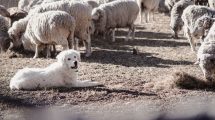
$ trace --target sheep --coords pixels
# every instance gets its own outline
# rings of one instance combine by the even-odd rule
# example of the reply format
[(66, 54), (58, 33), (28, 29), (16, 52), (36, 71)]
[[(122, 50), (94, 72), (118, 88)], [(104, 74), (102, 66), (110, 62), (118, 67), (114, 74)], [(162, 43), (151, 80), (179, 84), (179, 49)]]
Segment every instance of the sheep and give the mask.
[[(20, 43), (21, 40), (20, 39), (19, 33), (20, 33), (24, 32), (22, 30), (26, 31), (25, 30), (26, 26), (30, 17), (37, 13), (40, 13), (53, 10), (59, 10), (64, 11), (68, 13), (75, 18), (76, 22), (75, 37), (83, 41), (85, 41), (84, 42), (86, 46), (86, 55), (88, 58), (91, 54), (91, 40), (90, 36), (91, 30), (90, 32), (91, 22), (91, 13), (92, 9), (88, 4), (81, 2), (75, 1), (69, 2), (71, 1), (56, 1), (58, 2), (54, 2), (42, 5), (39, 6), (34, 9), (30, 10), (28, 16), (27, 15), (24, 19), (20, 19), (23, 21), (21, 22), (17, 22), (17, 24), (13, 25), (11, 29), (13, 29), (8, 31), (10, 36), (13, 38), (19, 38), (17, 39)], [(75, 41), (75, 47), (73, 48), (77, 49), (77, 41)], [(19, 23), (22, 28), (21, 28), (15, 27), (20, 25), (18, 25)], [(20, 45), (16, 43), (15, 47)]]
[(27, 16), (24, 18), (14, 22), (10, 28), (8, 30), (9, 37), (12, 39), (12, 43), (11, 48), (19, 49), (20, 48), (22, 44), (21, 37), (24, 32), (25, 32), (28, 22), (28, 21), (30, 17)]
[(105, 31), (108, 31), (112, 29), (113, 33), (112, 40), (114, 43), (115, 39), (115, 28), (129, 27), (129, 32), (127, 37), (126, 38), (127, 41), (129, 37), (132, 32), (132, 39), (134, 39), (135, 35), (135, 27), (134, 22), (138, 16), (139, 10), (138, 4), (135, 1), (131, 0), (118, 0), (116, 1), (115, 1), (100, 5), (99, 7), (93, 9), (92, 13), (92, 17), (94, 22), (95, 28), (98, 33), (105, 33)]
[(136, 0), (140, 9), (140, 14), (139, 12), (140, 20), (141, 24), (143, 21), (142, 16), (142, 12), (146, 13), (145, 14), (145, 21), (147, 24), (150, 20), (150, 13), (152, 16), (153, 21), (154, 21), (154, 17), (153, 12), (157, 12), (158, 10), (158, 12), (167, 14), (168, 12), (168, 15), (171, 10), (171, 8), (169, 4), (173, 4), (177, 1), (179, 0)]
[[(206, 35), (207, 36), (209, 30), (215, 21), (215, 19), (209, 16), (203, 16), (199, 18), (198, 18), (196, 22), (195, 21), (194, 29), (193, 27), (192, 31), (190, 31), (192, 36), (196, 37), (194, 38), (199, 38), (203, 39)], [(203, 42), (203, 41), (204, 40), (200, 41)]]
[(215, 8), (215, 0), (208, 0), (209, 7), (213, 8), (214, 10)]
[(21, 39), (22, 39), (24, 47), (25, 47), (25, 42), (27, 42), (29, 41), (35, 45), (35, 54), (33, 58), (37, 58), (38, 57), (39, 49), (40, 46), (45, 44), (50, 45), (55, 44), (62, 45), (64, 51), (65, 50), (70, 48), (71, 49), (73, 45), (74, 39), (75, 24), (75, 20), (72, 16), (65, 12), (61, 11), (48, 11), (43, 13), (38, 13), (33, 16), (32, 17), (28, 22), (26, 30)]
[(182, 15), (182, 19), (184, 23), (184, 32), (186, 36), (187, 37), (190, 44), (191, 48), (192, 51), (196, 51), (195, 46), (195, 40), (193, 39), (197, 39), (193, 37), (195, 36), (192, 36), (191, 31), (193, 31), (195, 24), (196, 20), (202, 16), (206, 15), (209, 16), (213, 16), (215, 14), (215, 10), (212, 9), (208, 7), (204, 6), (195, 5), (191, 5), (187, 7), (184, 11)]
[(197, 56), (197, 61), (198, 59), (197, 63), (199, 63), (199, 65), (203, 73), (205, 78), (210, 81), (214, 82), (215, 78), (215, 49), (215, 25), (214, 22), (207, 36), (204, 40), (204, 41), (201, 45), (198, 51)]
[(181, 16), (183, 12), (183, 11), (187, 6), (195, 4), (194, 3), (194, 1), (192, 0), (181, 0), (175, 4), (172, 9), (171, 12), (170, 27), (173, 32), (173, 36), (174, 38), (178, 38), (178, 32), (182, 29), (183, 25), (183, 20), (182, 22)]
[(174, 6), (175, 3), (179, 1), (180, 0), (165, 0), (165, 2), (164, 3), (168, 10), (171, 11), (173, 6)]
[(8, 8), (7, 10), (10, 14), (10, 18), (9, 16), (10, 20), (11, 24), (10, 22), (11, 26), (15, 21), (17, 21), (22, 18), (26, 17), (28, 13), (26, 11), (22, 10), (17, 7), (11, 7), (13, 8)]
[(28, 11), (29, 10), (28, 6), (32, 0), (19, 0), (18, 4), (18, 8), (23, 10)]
[(157, 11), (158, 9), (160, 0), (137, 0), (138, 6), (139, 4), (140, 11), (139, 16), (140, 14), (141, 24), (143, 22), (142, 17), (142, 12), (146, 13), (145, 14), (145, 21), (147, 24), (150, 20), (150, 13), (152, 16), (154, 22), (154, 15), (151, 13)]
[[(91, 40), (90, 36), (91, 18), (91, 14), (92, 8), (87, 4), (83, 2), (73, 1), (72, 2), (66, 1), (59, 1), (47, 4), (46, 4), (39, 6), (33, 10), (32, 9), (32, 14), (39, 13), (51, 10), (61, 10), (67, 12), (72, 16), (75, 18), (76, 22), (76, 28), (78, 29), (75, 29), (75, 37), (81, 40), (82, 41), (84, 41), (86, 48), (86, 57), (89, 57), (91, 54)], [(75, 43), (75, 49), (77, 49), (77, 40)], [(30, 12), (31, 14), (31, 11)]]

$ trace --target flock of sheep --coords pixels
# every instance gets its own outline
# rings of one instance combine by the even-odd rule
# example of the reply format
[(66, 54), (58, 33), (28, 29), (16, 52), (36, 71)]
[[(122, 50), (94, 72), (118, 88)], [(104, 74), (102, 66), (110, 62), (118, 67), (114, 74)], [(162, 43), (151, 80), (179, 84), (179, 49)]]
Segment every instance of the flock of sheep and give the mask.
[(38, 57), (40, 52), (45, 52), (48, 58), (50, 57), (52, 48), (55, 53), (55, 45), (62, 45), (63, 50), (70, 49), (78, 50), (79, 41), (84, 43), (86, 50), (86, 56), (88, 57), (92, 54), (91, 47), (91, 35), (96, 37), (102, 35), (105, 39), (111, 32), (113, 43), (115, 40), (115, 28), (129, 28), (128, 34), (124, 40), (135, 39), (135, 22), (139, 14), (141, 23), (143, 22), (143, 12), (144, 14), (145, 22), (149, 22), (151, 16), (154, 20), (153, 13), (157, 12), (163, 13), (170, 16), (170, 27), (173, 32), (172, 34), (174, 38), (178, 39), (178, 34), (183, 28), (184, 34), (187, 38), (190, 44), (192, 51), (196, 51), (196, 40), (200, 40), (201, 44), (197, 54), (197, 60), (196, 64), (199, 64), (203, 72), (206, 79), (210, 81), (215, 79), (215, 26), (214, 22), (215, 8), (215, 0), (208, 0), (209, 7), (201, 5), (196, 5), (197, 1), (195, 0), (20, 0), (18, 6), (19, 7), (6, 9), (4, 6), (0, 6), (0, 45), (1, 51), (5, 51), (8, 49), (13, 50), (17, 50), (21, 49), (33, 51), (35, 52), (34, 58)]

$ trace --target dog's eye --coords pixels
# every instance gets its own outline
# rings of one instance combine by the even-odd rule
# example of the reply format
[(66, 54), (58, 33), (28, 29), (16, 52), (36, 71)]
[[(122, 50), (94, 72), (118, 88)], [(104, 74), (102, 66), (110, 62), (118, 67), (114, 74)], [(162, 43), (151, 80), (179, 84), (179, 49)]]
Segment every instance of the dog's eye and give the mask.
[(69, 62), (71, 59), (72, 58), (68, 58)]
[(76, 58), (76, 56), (73, 57)]

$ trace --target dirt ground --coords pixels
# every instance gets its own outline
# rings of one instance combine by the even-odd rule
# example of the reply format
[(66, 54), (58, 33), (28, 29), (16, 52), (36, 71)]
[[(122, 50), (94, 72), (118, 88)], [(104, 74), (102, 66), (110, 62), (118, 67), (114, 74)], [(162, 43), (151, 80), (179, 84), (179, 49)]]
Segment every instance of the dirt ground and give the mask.
[[(9, 58), (9, 54), (0, 54), (0, 109), (1, 113), (0, 117), (4, 118), (11, 119), (11, 115), (30, 108), (50, 106), (59, 106), (66, 105), (74, 113), (81, 113), (79, 112), (91, 113), (92, 111), (104, 119), (113, 118), (122, 118), (123, 114), (120, 115), (117, 113), (136, 113), (131, 116), (126, 114), (125, 119), (136, 118), (138, 116), (145, 116), (140, 111), (167, 112), (172, 110), (180, 103), (186, 103), (194, 98), (201, 102), (189, 102), (192, 103), (196, 103), (195, 108), (200, 104), (207, 103), (205, 104), (213, 103), (213, 99), (215, 96), (214, 90), (196, 89), (198, 90), (190, 90), (174, 88), (169, 88), (162, 90), (156, 90), (149, 87), (145, 87), (146, 84), (153, 81), (156, 82), (169, 79), (175, 71), (183, 71), (200, 78), (203, 77), (199, 67), (193, 64), (196, 59), (196, 55), (191, 50), (188, 42), (180, 33), (181, 39), (172, 39), (169, 27), (169, 17), (159, 14), (155, 14), (156, 22), (146, 23), (137, 26), (136, 35), (136, 40), (126, 42), (123, 40), (128, 30), (121, 29), (117, 31), (117, 38), (115, 44), (109, 40), (92, 40), (93, 50), (93, 55), (89, 58), (85, 58), (83, 53), (81, 65), (79, 72), (79, 79), (84, 80), (91, 79), (103, 83), (105, 87), (70, 89), (65, 88), (31, 91), (10, 91), (9, 86), (9, 82), (11, 78), (17, 71), (19, 69), (26, 67), (44, 67), (57, 60), (54, 59), (47, 59), (43, 58), (35, 59), (30, 58), (32, 54), (28, 56), (13, 58)], [(138, 55), (133, 55), (132, 52), (133, 47), (137, 48), (139, 51)], [(109, 113), (106, 117), (101, 113)], [(118, 114), (119, 116), (112, 114), (112, 112)]]

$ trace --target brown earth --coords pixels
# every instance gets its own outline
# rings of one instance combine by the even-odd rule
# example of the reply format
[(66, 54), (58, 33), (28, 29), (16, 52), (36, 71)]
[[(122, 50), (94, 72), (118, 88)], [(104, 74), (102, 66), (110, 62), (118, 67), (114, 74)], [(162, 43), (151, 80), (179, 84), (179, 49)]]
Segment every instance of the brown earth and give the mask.
[[(11, 78), (17, 71), (19, 69), (26, 67), (45, 67), (57, 60), (54, 59), (47, 59), (43, 58), (37, 59), (32, 59), (33, 55), (19, 56), (16, 58), (10, 58), (10, 53), (5, 53), (0, 55), (0, 105), (1, 115), (3, 118), (13, 112), (29, 108), (59, 105), (63, 105), (65, 104), (73, 106), (74, 108), (78, 107), (82, 108), (82, 111), (91, 111), (87, 108), (91, 108), (95, 111), (105, 110), (108, 111), (112, 108), (119, 107), (117, 110), (125, 110), (123, 106), (127, 103), (134, 106), (126, 108), (127, 110), (136, 108), (135, 105), (147, 104), (153, 111), (168, 111), (174, 109), (174, 104), (188, 99), (194, 97), (200, 97), (205, 99), (200, 102), (211, 101), (215, 94), (213, 89), (202, 89), (190, 90), (174, 88), (169, 88), (165, 86), (163, 90), (157, 90), (151, 87), (146, 87), (145, 84), (152, 82), (157, 82), (170, 79), (173, 73), (177, 71), (182, 71), (202, 79), (203, 75), (198, 66), (193, 64), (196, 59), (196, 55), (191, 50), (188, 42), (185, 38), (175, 39), (171, 39), (171, 32), (169, 28), (169, 17), (158, 14), (156, 14), (156, 22), (152, 22), (147, 24), (138, 25), (136, 33), (136, 39), (133, 41), (124, 42), (124, 37), (128, 31), (120, 28), (117, 32), (117, 38), (115, 44), (109, 40), (106, 41), (97, 39), (92, 41), (93, 49), (93, 55), (89, 58), (85, 58), (83, 54), (79, 75), (81, 80), (91, 79), (103, 83), (105, 87), (70, 89), (63, 88), (32, 91), (10, 91), (9, 86), (9, 82)], [(136, 55), (131, 54), (134, 47), (138, 49), (139, 53)]]

